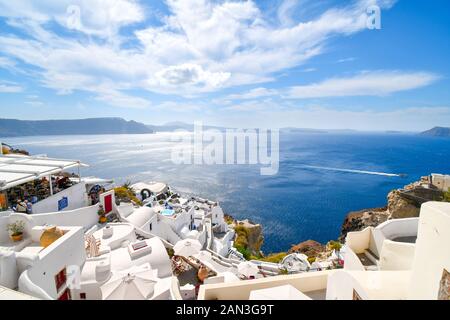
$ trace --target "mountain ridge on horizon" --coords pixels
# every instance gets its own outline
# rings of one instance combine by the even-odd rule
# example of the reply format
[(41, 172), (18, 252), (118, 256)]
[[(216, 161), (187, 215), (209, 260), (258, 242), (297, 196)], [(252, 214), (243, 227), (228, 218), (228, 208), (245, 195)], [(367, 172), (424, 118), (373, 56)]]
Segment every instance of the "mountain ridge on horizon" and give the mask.
[[(32, 120), (8, 119), (0, 118), (0, 137), (13, 137), (28, 136), (51, 135), (66, 135), (125, 134), (147, 134), (157, 132), (169, 132), (179, 130), (193, 131), (195, 125), (180, 121), (173, 121), (160, 125), (156, 125), (146, 124), (132, 120), (128, 120), (118, 117), (101, 117), (99, 118), (68, 119)], [(279, 128), (280, 132), (289, 133), (317, 133), (338, 132), (342, 133), (351, 132), (361, 132), (360, 130), (350, 129), (323, 129), (292, 127)], [(392, 134), (407, 133), (409, 134), (414, 133), (425, 136), (450, 136), (450, 128), (442, 127), (435, 127), (431, 129), (421, 132), (400, 131), (388, 130), (380, 131), (380, 133)], [(203, 125), (203, 129), (215, 129), (222, 132), (229, 128), (223, 126)]]
[(57, 120), (29, 120), (7, 119), (0, 119), (0, 137), (7, 137), (33, 136), (48, 135), (79, 135), (83, 134), (87, 135), (106, 134), (144, 134), (153, 133), (153, 131), (145, 125), (141, 123), (132, 120), (128, 121), (117, 117), (109, 118), (93, 118), (79, 119)]

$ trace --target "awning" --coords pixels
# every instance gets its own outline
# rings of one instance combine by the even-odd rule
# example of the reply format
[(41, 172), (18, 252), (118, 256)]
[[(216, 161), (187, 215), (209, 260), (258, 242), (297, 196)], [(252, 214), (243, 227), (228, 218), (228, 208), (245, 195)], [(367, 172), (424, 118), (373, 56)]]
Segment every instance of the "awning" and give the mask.
[(0, 155), (0, 191), (2, 191), (27, 182), (35, 180), (76, 167), (86, 167), (88, 166), (77, 160), (56, 159), (43, 157), (15, 155)]

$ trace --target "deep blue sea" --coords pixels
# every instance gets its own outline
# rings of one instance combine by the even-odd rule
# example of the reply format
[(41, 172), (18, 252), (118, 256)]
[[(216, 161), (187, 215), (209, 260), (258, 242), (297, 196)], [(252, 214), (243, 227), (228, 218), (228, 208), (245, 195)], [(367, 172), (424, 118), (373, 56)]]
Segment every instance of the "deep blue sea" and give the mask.
[[(24, 148), (34, 154), (46, 154), (51, 157), (79, 159), (91, 166), (82, 170), (82, 175), (94, 175), (105, 178), (114, 178), (117, 184), (127, 181), (154, 180), (167, 182), (179, 191), (193, 193), (219, 201), (226, 212), (239, 219), (246, 218), (263, 225), (265, 240), (263, 249), (266, 253), (287, 250), (291, 245), (309, 239), (325, 242), (338, 237), (343, 219), (349, 211), (384, 206), (388, 192), (430, 173), (450, 173), (450, 138), (434, 138), (400, 134), (288, 133), (280, 134), (280, 172), (273, 176), (260, 176), (260, 165), (218, 165), (214, 166), (190, 165), (176, 165), (171, 160), (171, 151), (174, 144), (169, 133), (158, 133), (151, 135), (55, 136), (11, 138), (1, 140), (14, 146)], [(389, 176), (383, 174), (406, 173), (406, 177)]]

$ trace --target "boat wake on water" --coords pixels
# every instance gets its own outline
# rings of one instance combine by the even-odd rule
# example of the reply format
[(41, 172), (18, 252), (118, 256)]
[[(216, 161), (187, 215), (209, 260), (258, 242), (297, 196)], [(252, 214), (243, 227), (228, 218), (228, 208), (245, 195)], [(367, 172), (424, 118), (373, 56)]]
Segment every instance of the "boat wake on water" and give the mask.
[(362, 174), (375, 175), (391, 177), (404, 177), (407, 175), (405, 174), (388, 173), (382, 172), (378, 172), (361, 170), (347, 169), (329, 167), (315, 166), (308, 165), (304, 165), (301, 167), (312, 169), (324, 170), (342, 172), (353, 173), (358, 174)]

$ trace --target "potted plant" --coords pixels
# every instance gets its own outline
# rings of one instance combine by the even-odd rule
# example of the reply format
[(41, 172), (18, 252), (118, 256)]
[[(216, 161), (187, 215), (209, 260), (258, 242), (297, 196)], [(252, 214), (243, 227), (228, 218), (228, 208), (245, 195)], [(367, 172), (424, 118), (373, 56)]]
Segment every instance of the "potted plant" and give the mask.
[(107, 222), (107, 220), (106, 216), (105, 211), (102, 205), (99, 205), (99, 208), (97, 214), (98, 212), (99, 218), (99, 223), (103, 224)]
[(7, 229), (10, 233), (11, 239), (15, 242), (21, 241), (23, 237), (23, 233), (25, 226), (24, 222), (22, 221), (17, 221), (11, 224), (8, 224)]

